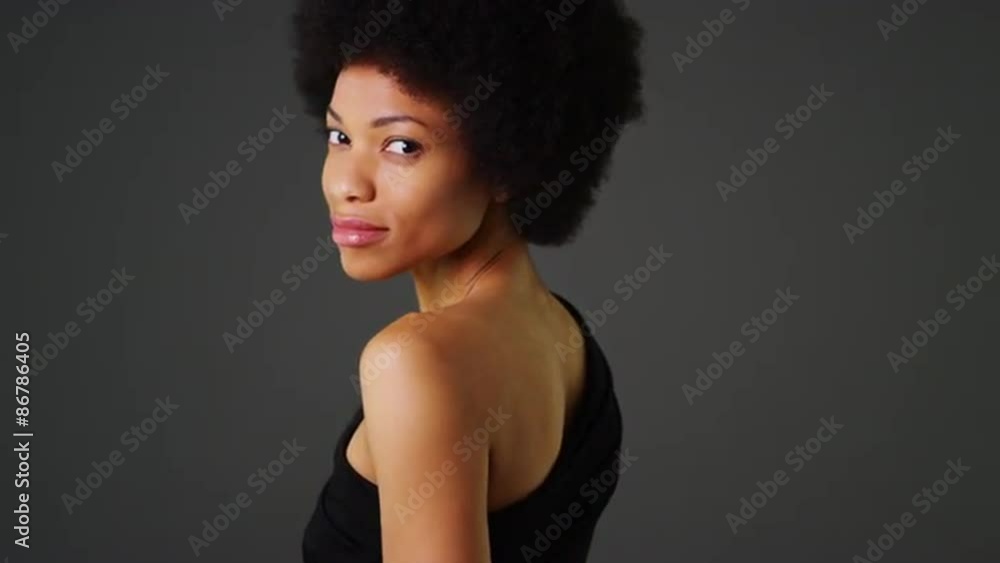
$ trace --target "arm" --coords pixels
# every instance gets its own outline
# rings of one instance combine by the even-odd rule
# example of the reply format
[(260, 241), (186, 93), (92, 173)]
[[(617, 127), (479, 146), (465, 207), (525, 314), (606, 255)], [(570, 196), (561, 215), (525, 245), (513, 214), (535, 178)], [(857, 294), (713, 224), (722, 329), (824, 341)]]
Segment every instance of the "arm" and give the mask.
[[(428, 338), (419, 336), (404, 347), (377, 379), (361, 389), (368, 445), (378, 485), (384, 563), (490, 563), (487, 522), (488, 444), (473, 450), (461, 442), (483, 424), (484, 413), (472, 405), (471, 383), (475, 372), (463, 372), (461, 360), (455, 356), (454, 347), (435, 344)], [(399, 340), (391, 329), (374, 337), (362, 354), (362, 365), (367, 354)]]

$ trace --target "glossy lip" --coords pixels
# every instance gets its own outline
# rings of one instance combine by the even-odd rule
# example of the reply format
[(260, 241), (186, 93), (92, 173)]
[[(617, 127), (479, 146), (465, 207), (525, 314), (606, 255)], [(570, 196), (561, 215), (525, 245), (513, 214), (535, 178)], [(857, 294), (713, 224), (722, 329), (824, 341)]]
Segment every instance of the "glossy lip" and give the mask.
[(357, 217), (333, 216), (332, 221), (333, 225), (332, 236), (333, 242), (339, 246), (354, 247), (366, 246), (387, 237), (388, 229), (374, 224)]
[(335, 215), (331, 217), (332, 223), (335, 228), (341, 228), (351, 230), (384, 230), (388, 228), (371, 223), (359, 217)]

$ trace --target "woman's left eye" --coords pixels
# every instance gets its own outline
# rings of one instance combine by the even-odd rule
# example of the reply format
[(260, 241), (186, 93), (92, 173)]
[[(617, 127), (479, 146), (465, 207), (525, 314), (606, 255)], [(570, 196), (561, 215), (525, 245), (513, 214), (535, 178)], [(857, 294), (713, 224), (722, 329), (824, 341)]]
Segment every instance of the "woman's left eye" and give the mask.
[(389, 149), (389, 151), (406, 156), (411, 156), (414, 154), (419, 153), (422, 148), (420, 144), (413, 141), (402, 139), (398, 139), (390, 142), (386, 147), (395, 147), (396, 150)]

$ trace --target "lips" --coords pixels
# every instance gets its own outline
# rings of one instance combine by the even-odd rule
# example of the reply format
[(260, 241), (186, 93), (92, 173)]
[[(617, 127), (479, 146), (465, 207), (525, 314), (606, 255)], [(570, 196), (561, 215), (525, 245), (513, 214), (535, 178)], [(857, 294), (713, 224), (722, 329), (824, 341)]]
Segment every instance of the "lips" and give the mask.
[(334, 216), (332, 221), (334, 228), (348, 230), (361, 231), (384, 230), (388, 229), (365, 220), (358, 217), (346, 217)]
[(357, 217), (333, 217), (333, 227), (332, 236), (333, 240), (338, 246), (357, 247), (374, 243), (384, 238), (388, 234), (388, 229)]

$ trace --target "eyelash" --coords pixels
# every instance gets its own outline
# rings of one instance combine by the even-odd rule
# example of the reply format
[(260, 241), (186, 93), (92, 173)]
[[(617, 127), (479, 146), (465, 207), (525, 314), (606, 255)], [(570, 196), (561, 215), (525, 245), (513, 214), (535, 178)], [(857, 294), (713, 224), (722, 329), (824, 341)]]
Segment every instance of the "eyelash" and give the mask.
[[(392, 153), (405, 158), (415, 158), (423, 153), (423, 147), (419, 142), (403, 138), (390, 139), (389, 143), (400, 141), (404, 142), (414, 147), (413, 152), (406, 154)], [(316, 129), (321, 135), (322, 133), (325, 142), (329, 143), (330, 134), (334, 131), (340, 131), (323, 124)]]

